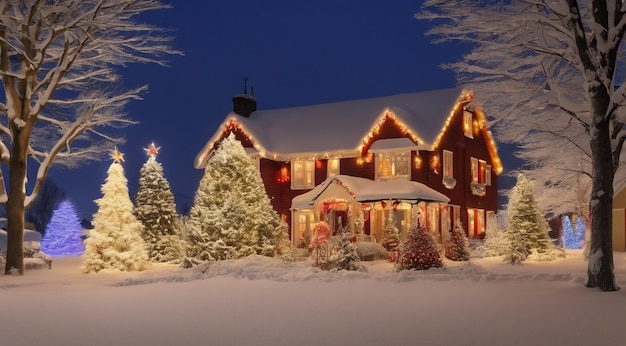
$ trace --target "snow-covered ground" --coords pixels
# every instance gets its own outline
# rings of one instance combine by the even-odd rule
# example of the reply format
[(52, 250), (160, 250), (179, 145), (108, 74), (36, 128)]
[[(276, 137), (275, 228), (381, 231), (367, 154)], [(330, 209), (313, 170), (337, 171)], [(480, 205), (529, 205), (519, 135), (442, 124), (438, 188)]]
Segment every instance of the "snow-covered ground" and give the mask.
[(516, 266), (500, 263), (499, 258), (473, 259), (468, 263), (446, 262), (447, 268), (421, 271), (394, 272), (390, 263), (384, 261), (366, 262), (367, 272), (322, 272), (311, 266), (310, 262), (282, 263), (272, 259), (255, 256), (240, 260), (219, 262), (187, 269), (169, 265), (155, 265), (145, 272), (82, 274), (79, 270), (80, 258), (55, 258), (52, 269), (30, 270), (23, 276), (0, 276), (0, 345), (354, 345), (624, 345), (626, 341), (626, 253), (615, 253), (615, 268), (618, 282), (624, 289), (617, 292), (604, 292), (583, 287), (586, 265), (579, 250), (569, 251), (567, 259), (546, 263), (529, 262)]

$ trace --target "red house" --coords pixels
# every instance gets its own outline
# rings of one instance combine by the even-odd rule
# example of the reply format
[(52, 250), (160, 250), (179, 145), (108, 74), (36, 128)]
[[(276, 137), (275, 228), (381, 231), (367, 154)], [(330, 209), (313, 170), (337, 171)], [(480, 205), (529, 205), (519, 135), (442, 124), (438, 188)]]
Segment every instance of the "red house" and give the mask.
[(289, 225), (294, 244), (302, 247), (310, 236), (314, 223), (321, 220), (328, 221), (335, 233), (339, 228), (348, 228), (362, 241), (379, 241), (384, 224), (391, 212), (399, 230), (404, 233), (419, 220), (424, 223), (441, 245), (456, 222), (461, 222), (470, 239), (484, 237), (488, 216), (497, 212), (497, 176), (503, 169), (485, 114), (472, 101), (473, 93), (454, 88), (316, 105), (272, 110), (256, 110), (256, 99), (249, 95), (237, 95), (233, 98), (234, 108), (197, 156), (195, 162), (195, 168), (203, 169), (212, 151), (221, 140), (232, 133), (246, 148), (257, 164), (274, 208)]

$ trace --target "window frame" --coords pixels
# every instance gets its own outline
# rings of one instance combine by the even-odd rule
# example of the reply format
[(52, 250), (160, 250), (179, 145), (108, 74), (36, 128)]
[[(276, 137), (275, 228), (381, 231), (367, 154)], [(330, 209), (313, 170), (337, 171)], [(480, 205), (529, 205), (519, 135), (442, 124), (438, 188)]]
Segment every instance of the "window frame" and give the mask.
[(464, 109), (463, 114), (463, 130), (465, 137), (473, 139), (474, 138), (473, 133), (473, 114), (470, 112)]
[[(290, 171), (291, 178), (291, 190), (312, 189), (315, 185), (315, 160), (291, 160), (291, 173)], [(296, 168), (299, 163), (302, 164), (302, 178), (302, 182), (298, 176), (300, 170), (296, 169)]]
[[(340, 175), (340, 170), (341, 162), (339, 158), (335, 158), (333, 159), (328, 159), (327, 162), (327, 176), (328, 178)], [(331, 168), (331, 167), (335, 161), (336, 163), (336, 168)]]
[(442, 174), (443, 178), (454, 178), (454, 155), (452, 151), (444, 149), (443, 152), (443, 167)]
[[(383, 151), (377, 151), (375, 154), (375, 180), (389, 180), (400, 179), (411, 180), (411, 151), (401, 150), (397, 151), (391, 150), (387, 150)], [(392, 175), (386, 176), (381, 176), (381, 172), (384, 171), (380, 169), (381, 161), (381, 157), (383, 158), (386, 156), (391, 156), (390, 164), (393, 166), (389, 169), (393, 172)], [(403, 160), (406, 165), (405, 169), (407, 173), (405, 174), (398, 174), (396, 168), (398, 162), (396, 158), (402, 156), (405, 158)]]

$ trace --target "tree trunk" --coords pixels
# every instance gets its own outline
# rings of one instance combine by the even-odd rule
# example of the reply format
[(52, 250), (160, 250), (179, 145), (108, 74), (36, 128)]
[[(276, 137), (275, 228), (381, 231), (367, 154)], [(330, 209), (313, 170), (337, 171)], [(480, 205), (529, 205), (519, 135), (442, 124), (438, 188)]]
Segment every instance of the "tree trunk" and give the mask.
[(589, 251), (587, 287), (597, 287), (604, 291), (615, 291), (619, 290), (615, 280), (613, 264), (612, 230), (613, 173), (612, 154), (609, 132), (609, 122), (604, 116), (606, 107), (598, 106), (600, 104), (608, 105), (608, 95), (606, 95), (607, 102), (602, 102), (602, 93), (598, 92), (593, 101), (594, 114), (601, 114), (601, 116), (594, 116), (594, 119), (603, 119), (596, 122), (591, 132), (592, 170), (593, 175), (591, 197), (591, 245)]
[(12, 142), (9, 175), (9, 186), (8, 199), (6, 204), (7, 216), (8, 237), (7, 242), (7, 256), (5, 268), (5, 274), (10, 274), (13, 269), (17, 269), (20, 275), (24, 275), (24, 219), (25, 205), (24, 207), (25, 196), (26, 162), (28, 146), (29, 131), (24, 128), (15, 132), (14, 142)]

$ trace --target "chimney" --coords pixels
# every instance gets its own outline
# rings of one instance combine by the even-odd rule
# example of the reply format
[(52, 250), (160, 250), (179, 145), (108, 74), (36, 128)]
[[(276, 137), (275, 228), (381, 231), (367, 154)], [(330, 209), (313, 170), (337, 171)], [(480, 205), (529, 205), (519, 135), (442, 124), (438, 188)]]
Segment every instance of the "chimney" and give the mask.
[(257, 104), (254, 93), (252, 88), (252, 95), (247, 95), (247, 82), (248, 78), (244, 78), (244, 88), (242, 94), (238, 94), (233, 96), (233, 111), (238, 114), (244, 117), (249, 117), (257, 108)]

